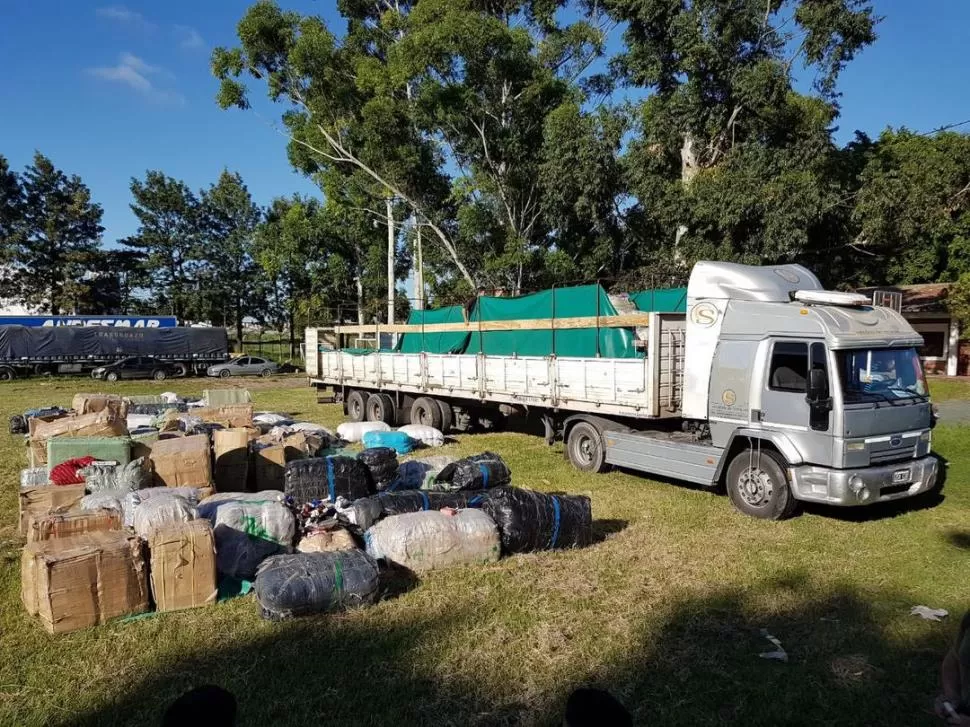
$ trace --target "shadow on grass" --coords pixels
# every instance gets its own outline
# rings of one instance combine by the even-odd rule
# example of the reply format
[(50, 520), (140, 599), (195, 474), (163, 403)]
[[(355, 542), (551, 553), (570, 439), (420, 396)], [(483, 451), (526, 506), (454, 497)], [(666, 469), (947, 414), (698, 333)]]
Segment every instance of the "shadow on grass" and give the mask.
[(615, 519), (601, 519), (592, 521), (592, 536), (593, 534), (592, 544), (600, 543), (606, 540), (611, 536), (624, 530), (629, 524), (627, 520)]
[[(507, 651), (536, 648), (526, 629), (523, 639), (497, 644), (487, 636), (492, 630), (503, 631), (514, 616), (503, 611), (479, 612), (458, 592), (448, 594), (433, 612), (398, 613), (379, 622), (355, 614), (312, 617), (269, 626), (264, 635), (242, 641), (225, 640), (225, 647), (157, 663), (150, 678), (128, 687), (120, 700), (96, 712), (72, 717), (70, 724), (157, 724), (166, 706), (190, 688), (210, 682), (225, 687), (237, 695), (240, 725), (354, 725), (419, 724), (478, 726), (501, 725), (556, 725), (568, 693), (580, 686), (598, 686), (612, 692), (633, 712), (636, 724), (669, 726), (727, 723), (743, 725), (854, 725), (907, 726), (936, 723), (930, 714), (940, 659), (949, 637), (950, 625), (916, 623), (904, 637), (892, 621), (904, 595), (840, 587), (823, 591), (796, 572), (755, 582), (742, 589), (715, 589), (692, 595), (679, 591), (657, 607), (655, 620), (637, 608), (622, 616), (632, 625), (615, 657), (601, 662), (596, 654), (576, 652), (581, 667), (566, 680), (549, 675), (539, 693), (524, 685), (524, 674), (484, 675), (436, 663), (433, 652), (457, 641), (469, 654), (490, 648), (501, 661)], [(777, 649), (764, 633), (779, 639), (789, 661), (768, 660), (759, 655)]]

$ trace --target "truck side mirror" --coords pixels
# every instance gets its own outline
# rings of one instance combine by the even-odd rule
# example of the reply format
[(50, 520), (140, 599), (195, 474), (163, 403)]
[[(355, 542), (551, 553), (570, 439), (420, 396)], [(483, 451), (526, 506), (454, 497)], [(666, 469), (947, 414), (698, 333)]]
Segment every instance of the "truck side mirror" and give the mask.
[(812, 368), (809, 372), (807, 392), (806, 398), (809, 404), (816, 406), (826, 406), (829, 401), (829, 386), (826, 371), (821, 368)]

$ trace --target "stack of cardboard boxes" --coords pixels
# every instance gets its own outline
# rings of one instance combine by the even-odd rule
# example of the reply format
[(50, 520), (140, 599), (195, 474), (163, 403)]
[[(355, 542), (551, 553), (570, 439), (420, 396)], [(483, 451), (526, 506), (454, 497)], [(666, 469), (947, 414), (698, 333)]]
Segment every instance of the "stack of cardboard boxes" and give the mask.
[[(160, 612), (212, 604), (217, 593), (215, 548), (212, 527), (206, 519), (160, 525), (143, 542), (124, 527), (119, 513), (107, 510), (84, 511), (79, 508), (86, 489), (80, 484), (63, 486), (46, 485), (23, 487), (20, 492), (20, 528), (27, 541), (22, 560), (22, 597), (26, 610), (54, 634), (99, 624), (111, 618), (148, 611), (151, 599)], [(200, 488), (204, 492), (241, 492), (283, 488), (283, 470), (288, 460), (307, 456), (315, 443), (300, 432), (283, 437), (262, 435), (254, 425), (252, 404), (231, 404), (193, 409), (191, 415), (222, 427), (209, 434), (186, 435), (173, 430), (130, 439), (125, 423), (125, 402), (113, 395), (75, 395), (72, 413), (57, 419), (30, 419), (28, 439), (31, 463), (53, 465), (70, 456), (90, 455), (126, 463), (132, 456), (149, 458), (155, 486)]]

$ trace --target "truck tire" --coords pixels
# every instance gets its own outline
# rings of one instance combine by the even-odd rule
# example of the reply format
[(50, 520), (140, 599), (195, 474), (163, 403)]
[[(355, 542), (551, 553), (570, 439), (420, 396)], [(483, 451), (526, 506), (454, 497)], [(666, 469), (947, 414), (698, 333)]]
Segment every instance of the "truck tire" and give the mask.
[(113, 383), (118, 381), (119, 377), (117, 372), (111, 371), (106, 376), (106, 380)]
[(160, 369), (153, 372), (153, 379), (157, 381), (162, 381), (166, 379), (168, 374), (163, 370)]
[(16, 377), (16, 373), (13, 368), (4, 366), (5, 367), (0, 367), (0, 381), (13, 381)]
[(410, 419), (411, 424), (417, 424), (434, 427), (440, 431), (442, 424), (442, 410), (436, 401), (428, 397), (420, 397), (413, 402)]
[(734, 507), (744, 514), (761, 519), (778, 520), (789, 518), (795, 513), (798, 504), (790, 489), (785, 471), (785, 465), (780, 456), (771, 450), (763, 450), (756, 452), (750, 449), (745, 449), (735, 456), (728, 467), (726, 475), (726, 489)]
[(396, 414), (394, 403), (389, 395), (373, 393), (368, 396), (366, 404), (366, 417), (368, 421), (381, 422), (394, 426)]
[(174, 364), (175, 372), (175, 376), (180, 377), (186, 377), (189, 371), (188, 367), (185, 363), (179, 362)]
[(359, 422), (366, 420), (366, 404), (364, 396), (362, 392), (355, 390), (347, 396), (347, 414), (351, 422)]
[(219, 373), (219, 377), (222, 378), (229, 378), (231, 375), (231, 371), (228, 369), (222, 369)]
[(566, 453), (570, 462), (580, 471), (595, 473), (603, 472), (607, 467), (605, 459), (605, 448), (602, 435), (598, 429), (588, 422), (582, 421), (574, 425), (570, 430), (566, 444)]
[(454, 418), (453, 410), (450, 403), (440, 399), (435, 400), (438, 405), (441, 412), (441, 425), (440, 430), (444, 435), (450, 430), (453, 424)]

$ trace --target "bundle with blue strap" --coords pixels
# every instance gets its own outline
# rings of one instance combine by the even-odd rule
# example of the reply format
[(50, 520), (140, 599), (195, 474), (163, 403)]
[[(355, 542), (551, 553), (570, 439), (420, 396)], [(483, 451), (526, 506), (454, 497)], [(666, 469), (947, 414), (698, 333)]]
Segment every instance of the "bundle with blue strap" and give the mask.
[(413, 451), (415, 444), (415, 440), (410, 437), (407, 433), (398, 431), (368, 431), (363, 434), (361, 440), (365, 448), (381, 448), (386, 447), (394, 449), (397, 454), (407, 454)]
[(334, 503), (339, 496), (351, 501), (370, 495), (373, 491), (370, 473), (366, 466), (354, 457), (340, 456), (330, 456), (319, 458), (309, 458), (294, 460), (286, 464), (284, 472), (284, 494), (292, 498), (294, 502), (301, 504), (315, 500), (327, 500)]
[(511, 480), (511, 472), (499, 455), (489, 452), (483, 453), (459, 460), (445, 467), (435, 478), (435, 488), (444, 491), (475, 490), (504, 486), (509, 484)]
[(469, 500), (469, 507), (479, 507), (492, 517), (499, 529), (503, 555), (564, 548), (581, 547), (590, 544), (592, 537), (592, 523), (590, 499), (586, 496), (544, 493), (513, 487), (502, 487), (488, 490)]
[(374, 447), (365, 449), (357, 455), (357, 459), (367, 467), (373, 484), (378, 491), (387, 490), (397, 476), (399, 465), (396, 454), (394, 449), (389, 447)]

